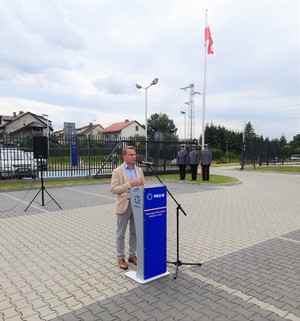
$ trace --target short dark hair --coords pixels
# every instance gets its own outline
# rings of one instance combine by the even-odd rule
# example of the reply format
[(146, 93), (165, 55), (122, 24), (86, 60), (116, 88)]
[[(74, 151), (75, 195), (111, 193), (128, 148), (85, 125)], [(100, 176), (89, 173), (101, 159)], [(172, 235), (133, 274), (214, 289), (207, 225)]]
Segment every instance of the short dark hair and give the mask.
[(135, 150), (135, 148), (136, 147), (132, 146), (128, 145), (130, 146), (125, 146), (122, 151), (122, 154), (125, 155), (126, 155), (128, 149), (131, 149)]

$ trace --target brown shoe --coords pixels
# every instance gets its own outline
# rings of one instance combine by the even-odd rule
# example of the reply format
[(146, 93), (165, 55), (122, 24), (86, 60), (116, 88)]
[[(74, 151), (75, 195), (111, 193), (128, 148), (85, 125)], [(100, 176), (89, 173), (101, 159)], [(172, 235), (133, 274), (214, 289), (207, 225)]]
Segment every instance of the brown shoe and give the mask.
[(137, 257), (135, 256), (130, 256), (128, 260), (129, 262), (135, 265), (137, 265)]
[(124, 259), (119, 259), (118, 262), (119, 267), (122, 269), (127, 270), (128, 268), (128, 266)]

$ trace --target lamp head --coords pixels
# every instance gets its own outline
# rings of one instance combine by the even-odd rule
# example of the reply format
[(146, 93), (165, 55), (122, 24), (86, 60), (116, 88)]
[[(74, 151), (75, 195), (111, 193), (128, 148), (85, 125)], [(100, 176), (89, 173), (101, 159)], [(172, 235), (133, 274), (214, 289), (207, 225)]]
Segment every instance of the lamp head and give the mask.
[(140, 89), (142, 88), (143, 87), (138, 84), (136, 84), (136, 86), (139, 90)]
[(157, 78), (156, 78), (152, 81), (151, 85), (153, 85), (157, 84), (159, 79)]
[(181, 111), (182, 114), (186, 114), (186, 112), (185, 111)]

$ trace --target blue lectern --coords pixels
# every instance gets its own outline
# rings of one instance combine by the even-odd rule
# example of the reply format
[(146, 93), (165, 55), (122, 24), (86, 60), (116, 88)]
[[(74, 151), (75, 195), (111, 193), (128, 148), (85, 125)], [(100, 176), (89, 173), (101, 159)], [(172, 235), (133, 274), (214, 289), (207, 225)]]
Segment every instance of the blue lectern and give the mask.
[(146, 283), (167, 275), (170, 273), (167, 270), (167, 190), (165, 185), (164, 185), (132, 189), (130, 197), (135, 223), (137, 238), (137, 255), (138, 261), (136, 271), (129, 271), (124, 274), (139, 283)]

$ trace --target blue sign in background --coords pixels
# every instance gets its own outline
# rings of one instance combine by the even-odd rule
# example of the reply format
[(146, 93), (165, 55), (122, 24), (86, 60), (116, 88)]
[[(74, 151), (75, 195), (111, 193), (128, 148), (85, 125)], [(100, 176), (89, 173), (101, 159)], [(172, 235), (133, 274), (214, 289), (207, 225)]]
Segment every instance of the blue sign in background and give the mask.
[(77, 145), (77, 141), (76, 139), (73, 143), (72, 141), (71, 148), (71, 162), (72, 166), (77, 166), (78, 164), (78, 154)]
[(144, 279), (146, 279), (165, 273), (167, 268), (167, 230), (166, 207), (167, 193), (166, 186), (162, 185), (162, 186), (144, 189)]

